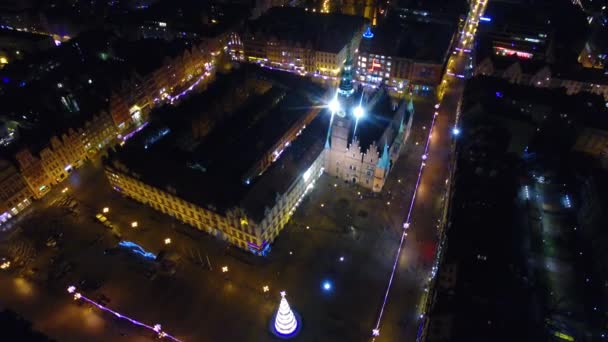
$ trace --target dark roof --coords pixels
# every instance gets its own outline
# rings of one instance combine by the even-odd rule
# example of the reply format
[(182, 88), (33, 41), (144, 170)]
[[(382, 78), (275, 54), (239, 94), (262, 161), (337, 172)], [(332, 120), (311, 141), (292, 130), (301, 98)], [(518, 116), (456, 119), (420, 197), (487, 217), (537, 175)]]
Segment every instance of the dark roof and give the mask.
[[(142, 40), (130, 42), (118, 38), (111, 33), (95, 31), (86, 33), (60, 46), (38, 56), (29, 57), (0, 71), (0, 76), (9, 80), (0, 100), (3, 104), (0, 114), (19, 123), (20, 143), (29, 146), (35, 154), (48, 143), (51, 136), (66, 132), (68, 128), (79, 128), (95, 114), (108, 109), (111, 92), (119, 88), (122, 81), (130, 77), (133, 71), (143, 76), (161, 66), (165, 57), (177, 56), (190, 46), (190, 42), (179, 40), (169, 42), (157, 40)], [(64, 101), (76, 103), (78, 107), (66, 108)], [(108, 58), (100, 58), (102, 52)]]
[(415, 11), (417, 15), (424, 16), (438, 16), (453, 17), (462, 15), (466, 16), (469, 6), (467, 0), (398, 0), (392, 5), (396, 8), (402, 10), (406, 10), (411, 13)]
[(484, 17), (490, 18), (492, 22), (482, 22), (480, 28), (482, 31), (487, 29), (496, 30), (523, 30), (541, 32), (545, 31), (549, 28), (550, 10), (554, 4), (544, 4), (540, 3), (532, 4), (528, 4), (509, 2), (489, 1), (484, 12)]
[(366, 21), (363, 17), (346, 15), (334, 13), (330, 14), (312, 13), (301, 8), (283, 7), (273, 7), (258, 19), (251, 21), (246, 24), (245, 32), (255, 35), (261, 34), (267, 37), (274, 37), (279, 40), (298, 43), (304, 46), (311, 44), (313, 49), (328, 52), (339, 52), (352, 38), (356, 32), (362, 29)]
[(47, 40), (50, 42), (52, 42), (51, 36), (41, 34), (37, 34), (28, 32), (14, 30), (4, 29), (0, 29), (0, 39), (23, 40), (29, 41), (36, 42)]
[(209, 36), (214, 37), (236, 27), (246, 20), (249, 15), (249, 8), (243, 4), (233, 3), (214, 3), (204, 0), (200, 1), (182, 0), (163, 0), (155, 3), (146, 9), (128, 12), (121, 16), (116, 18), (112, 18), (113, 21), (121, 25), (129, 26), (156, 25), (160, 22), (165, 23), (167, 29), (179, 32), (184, 32), (195, 33), (201, 36)]
[(241, 206), (258, 222), (264, 217), (265, 208), (272, 208), (276, 199), (276, 194), (284, 194), (290, 185), (308, 169), (312, 163), (319, 155), (323, 148), (323, 138), (329, 124), (329, 116), (320, 114), (313, 120), (296, 140), (286, 149), (278, 160), (253, 184), (253, 188), (246, 195), (241, 202)]
[[(292, 145), (287, 148), (275, 164), (261, 176), (251, 180), (251, 184), (246, 184), (244, 177), (247, 171), (275, 145), (288, 128), (304, 116), (315, 104), (298, 89), (290, 88), (278, 82), (263, 95), (253, 95), (233, 113), (219, 122), (207, 136), (201, 139), (198, 146), (190, 149), (184, 148), (181, 140), (188, 139), (190, 127), (185, 126), (185, 121), (173, 120), (165, 112), (157, 121), (152, 123), (116, 152), (111, 154), (107, 162), (119, 161), (145, 182), (162, 189), (172, 187), (180, 197), (190, 202), (222, 212), (238, 206), (243, 201), (248, 214), (255, 218), (263, 217), (264, 206), (273, 204), (265, 201), (267, 197), (286, 190), (285, 184), (298, 167), (307, 153), (314, 150), (317, 140), (322, 143), (323, 134), (317, 131), (320, 123), (309, 125)], [(226, 85), (232, 84), (220, 78), (242, 77), (241, 73), (235, 72), (224, 76), (220, 75), (218, 81)], [(247, 77), (270, 77), (267, 71)], [(174, 112), (185, 109), (179, 105)], [(257, 198), (263, 202), (258, 203), (250, 198)], [(192, 110), (193, 106), (189, 104), (185, 108)], [(304, 78), (299, 83), (307, 83)], [(211, 102), (217, 99), (207, 98)]]
[[(368, 99), (362, 102), (362, 106), (365, 110), (365, 116), (359, 121), (355, 133), (354, 128), (349, 132), (349, 141), (352, 141), (353, 134), (356, 134), (361, 150), (365, 153), (374, 141), (381, 152), (385, 143), (391, 145), (392, 141), (378, 141), (382, 136), (388, 127), (393, 124), (396, 113), (393, 109), (391, 98), (385, 90), (381, 88), (374, 93), (363, 97)], [(362, 93), (360, 91), (353, 94), (353, 102), (358, 103)], [(393, 127), (394, 133), (400, 127)]]
[(455, 26), (451, 24), (409, 21), (408, 22), (391, 20), (371, 30), (375, 36), (370, 39), (363, 38), (360, 47), (361, 51), (376, 54), (410, 59), (427, 62), (438, 63), (443, 63), (448, 51), (451, 39), (455, 30)]
[(506, 80), (493, 77), (478, 76), (468, 80), (465, 90), (465, 110), (479, 102), (483, 107), (491, 109), (490, 111), (495, 114), (519, 120), (529, 120), (532, 113), (521, 109), (530, 105), (537, 106), (546, 106), (553, 115), (568, 114), (568, 119), (580, 125), (600, 129), (608, 129), (608, 112), (603, 97), (599, 95), (583, 92), (568, 96), (563, 88), (542, 88), (511, 83)]
[(172, 58), (183, 54), (186, 49), (191, 49), (193, 45), (191, 41), (177, 39), (179, 40), (168, 41), (160, 39), (143, 39), (134, 41), (120, 41), (115, 44), (113, 51), (116, 57), (125, 61), (125, 67), (136, 72), (140, 75), (145, 75), (161, 67), (165, 58)]

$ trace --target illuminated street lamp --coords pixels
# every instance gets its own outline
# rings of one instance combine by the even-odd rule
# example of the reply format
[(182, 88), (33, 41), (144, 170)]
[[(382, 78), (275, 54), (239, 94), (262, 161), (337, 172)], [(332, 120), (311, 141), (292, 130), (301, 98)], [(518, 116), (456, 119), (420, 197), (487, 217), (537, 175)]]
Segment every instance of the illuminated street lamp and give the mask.
[(263, 292), (265, 293), (269, 292), (269, 286), (265, 285), (264, 287), (263, 285)]
[(222, 273), (227, 273), (229, 269), (228, 266), (223, 266), (222, 269)]
[(356, 119), (358, 120), (364, 116), (365, 114), (364, 110), (359, 104), (353, 111), (353, 113)]
[(353, 136), (356, 134), (356, 130), (358, 125), (358, 121), (365, 115), (365, 112), (360, 103), (358, 106), (354, 108), (353, 113), (353, 114), (355, 118), (355, 124)]
[(340, 104), (337, 98), (337, 96), (336, 96), (329, 102), (328, 107), (333, 115), (335, 113), (336, 113), (340, 111)]
[(108, 207), (104, 207), (102, 210), (103, 213), (106, 214), (109, 212), (109, 208)]
[(138, 227), (138, 223), (137, 221), (133, 221), (131, 224), (132, 229), (133, 228), (137, 228)]
[(170, 242), (172, 242), (170, 238), (165, 238), (164, 241), (165, 245), (168, 245), (172, 243)]
[(65, 193), (69, 190), (67, 186), (66, 188), (62, 189), (62, 191), (60, 192)]

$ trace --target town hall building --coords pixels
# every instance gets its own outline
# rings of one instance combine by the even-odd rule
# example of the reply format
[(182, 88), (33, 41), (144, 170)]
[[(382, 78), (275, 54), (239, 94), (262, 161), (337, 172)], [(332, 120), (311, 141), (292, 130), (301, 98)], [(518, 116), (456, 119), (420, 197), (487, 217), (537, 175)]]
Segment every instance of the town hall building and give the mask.
[(336, 94), (328, 106), (331, 113), (331, 118), (325, 144), (325, 172), (347, 182), (357, 184), (376, 192), (381, 191), (392, 166), (397, 159), (400, 151), (408, 138), (412, 122), (414, 110), (412, 101), (407, 102), (403, 100), (398, 101), (391, 98), (383, 86), (371, 90), (355, 89), (353, 82), (353, 68), (351, 56), (349, 55), (342, 69), (340, 82)]

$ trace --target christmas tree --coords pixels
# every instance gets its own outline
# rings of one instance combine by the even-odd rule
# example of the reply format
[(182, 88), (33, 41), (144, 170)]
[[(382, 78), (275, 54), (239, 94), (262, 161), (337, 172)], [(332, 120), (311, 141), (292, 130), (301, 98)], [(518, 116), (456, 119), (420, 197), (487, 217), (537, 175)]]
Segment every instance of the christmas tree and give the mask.
[(298, 328), (298, 321), (296, 317), (292, 311), (285, 297), (286, 293), (284, 290), (280, 293), (282, 297), (279, 308), (275, 318), (274, 327), (276, 332), (281, 335), (290, 335), (294, 333)]

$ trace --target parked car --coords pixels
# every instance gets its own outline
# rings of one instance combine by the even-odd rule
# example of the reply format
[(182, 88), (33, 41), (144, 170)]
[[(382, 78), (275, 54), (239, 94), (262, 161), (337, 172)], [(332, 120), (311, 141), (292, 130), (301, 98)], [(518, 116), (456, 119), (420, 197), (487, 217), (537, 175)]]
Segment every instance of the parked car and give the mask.
[(46, 246), (49, 247), (55, 247), (57, 245), (57, 241), (55, 239), (51, 238), (49, 238), (46, 243)]
[(107, 219), (105, 216), (100, 213), (99, 213), (95, 215), (96, 219), (100, 222), (103, 223), (108, 220)]

